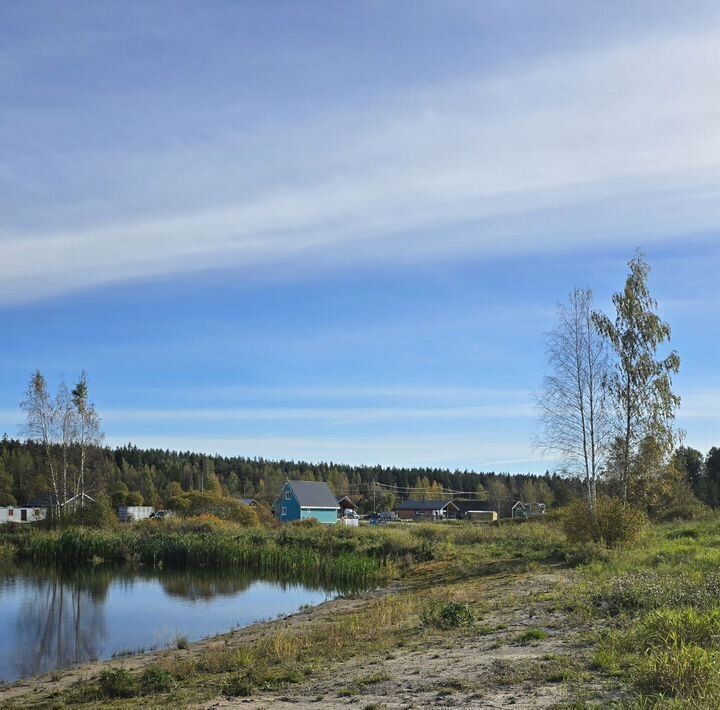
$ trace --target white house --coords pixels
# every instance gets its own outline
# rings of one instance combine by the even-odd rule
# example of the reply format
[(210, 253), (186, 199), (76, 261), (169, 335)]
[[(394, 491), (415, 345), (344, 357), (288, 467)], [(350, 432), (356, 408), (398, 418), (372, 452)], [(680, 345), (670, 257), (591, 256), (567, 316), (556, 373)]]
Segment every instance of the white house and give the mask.
[(43, 520), (47, 517), (47, 507), (34, 507), (8, 506), (6, 507), (0, 507), (0, 524), (5, 523), (26, 523), (37, 522)]
[(118, 508), (118, 512), (121, 522), (127, 522), (148, 519), (154, 514), (155, 510), (153, 506), (121, 506)]

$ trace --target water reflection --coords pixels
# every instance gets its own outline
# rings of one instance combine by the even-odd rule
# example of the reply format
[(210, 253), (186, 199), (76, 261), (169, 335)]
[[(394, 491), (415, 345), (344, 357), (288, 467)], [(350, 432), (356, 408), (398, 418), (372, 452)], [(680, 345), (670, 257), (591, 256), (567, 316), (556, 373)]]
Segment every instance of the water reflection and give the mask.
[(15, 656), (16, 676), (34, 675), (99, 657), (99, 649), (106, 634), (106, 628), (102, 605), (107, 589), (107, 583), (96, 584), (90, 579), (77, 574), (72, 581), (62, 579), (58, 574), (46, 579), (35, 578), (34, 593), (23, 595), (15, 626), (16, 633)]
[(267, 618), (294, 611), (302, 605), (319, 603), (335, 594), (318, 581), (278, 579), (238, 570), (222, 571), (204, 571), (100, 566), (67, 570), (31, 565), (21, 565), (3, 573), (0, 582), (0, 680), (11, 681), (119, 653), (169, 645), (180, 632), (194, 640)]

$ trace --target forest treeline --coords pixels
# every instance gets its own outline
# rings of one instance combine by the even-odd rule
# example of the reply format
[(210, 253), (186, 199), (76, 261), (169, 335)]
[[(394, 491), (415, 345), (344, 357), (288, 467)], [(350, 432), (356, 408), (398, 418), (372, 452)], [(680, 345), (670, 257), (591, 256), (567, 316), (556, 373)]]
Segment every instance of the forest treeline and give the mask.
[[(313, 463), (255, 458), (216, 456), (156, 449), (142, 449), (129, 444), (118, 448), (92, 447), (88, 452), (88, 468), (93, 471), (91, 495), (106, 494), (114, 505), (130, 504), (163, 507), (182, 492), (203, 491), (272, 503), (287, 479), (319, 480), (328, 482), (337, 495), (348, 495), (365, 509), (391, 509), (400, 498), (445, 498), (445, 490), (462, 491), (488, 501), (496, 508), (507, 511), (515, 501), (542, 502), (549, 506), (562, 506), (582, 494), (579, 481), (549, 473), (542, 476), (481, 473), (434, 468), (400, 468), (377, 466), (354, 466), (335, 463)], [(50, 493), (47, 474), (47, 451), (40, 443), (7, 438), (0, 440), (0, 505), (24, 504)], [(60, 457), (62, 450), (58, 447), (51, 454)], [(67, 458), (72, 462), (78, 458), (71, 455)]]

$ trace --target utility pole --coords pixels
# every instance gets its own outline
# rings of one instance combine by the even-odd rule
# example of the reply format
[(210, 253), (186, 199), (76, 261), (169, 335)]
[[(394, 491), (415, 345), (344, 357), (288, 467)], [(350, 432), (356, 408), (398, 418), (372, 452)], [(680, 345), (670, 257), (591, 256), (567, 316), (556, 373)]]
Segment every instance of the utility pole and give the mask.
[(372, 482), (373, 498), (373, 513), (376, 514), (376, 492), (375, 481), (374, 478)]

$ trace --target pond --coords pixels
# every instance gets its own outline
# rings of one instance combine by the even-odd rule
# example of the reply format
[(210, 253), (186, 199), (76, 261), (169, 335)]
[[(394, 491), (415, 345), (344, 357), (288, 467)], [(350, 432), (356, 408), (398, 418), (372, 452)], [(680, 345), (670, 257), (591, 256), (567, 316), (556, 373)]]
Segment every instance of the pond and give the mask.
[(317, 582), (262, 577), (239, 570), (226, 573), (170, 570), (94, 567), (65, 571), (28, 565), (19, 565), (0, 574), (0, 681), (8, 682), (93, 660), (174, 646), (179, 636), (194, 641), (267, 619), (291, 613), (306, 605), (316, 605), (337, 595), (337, 591)]

